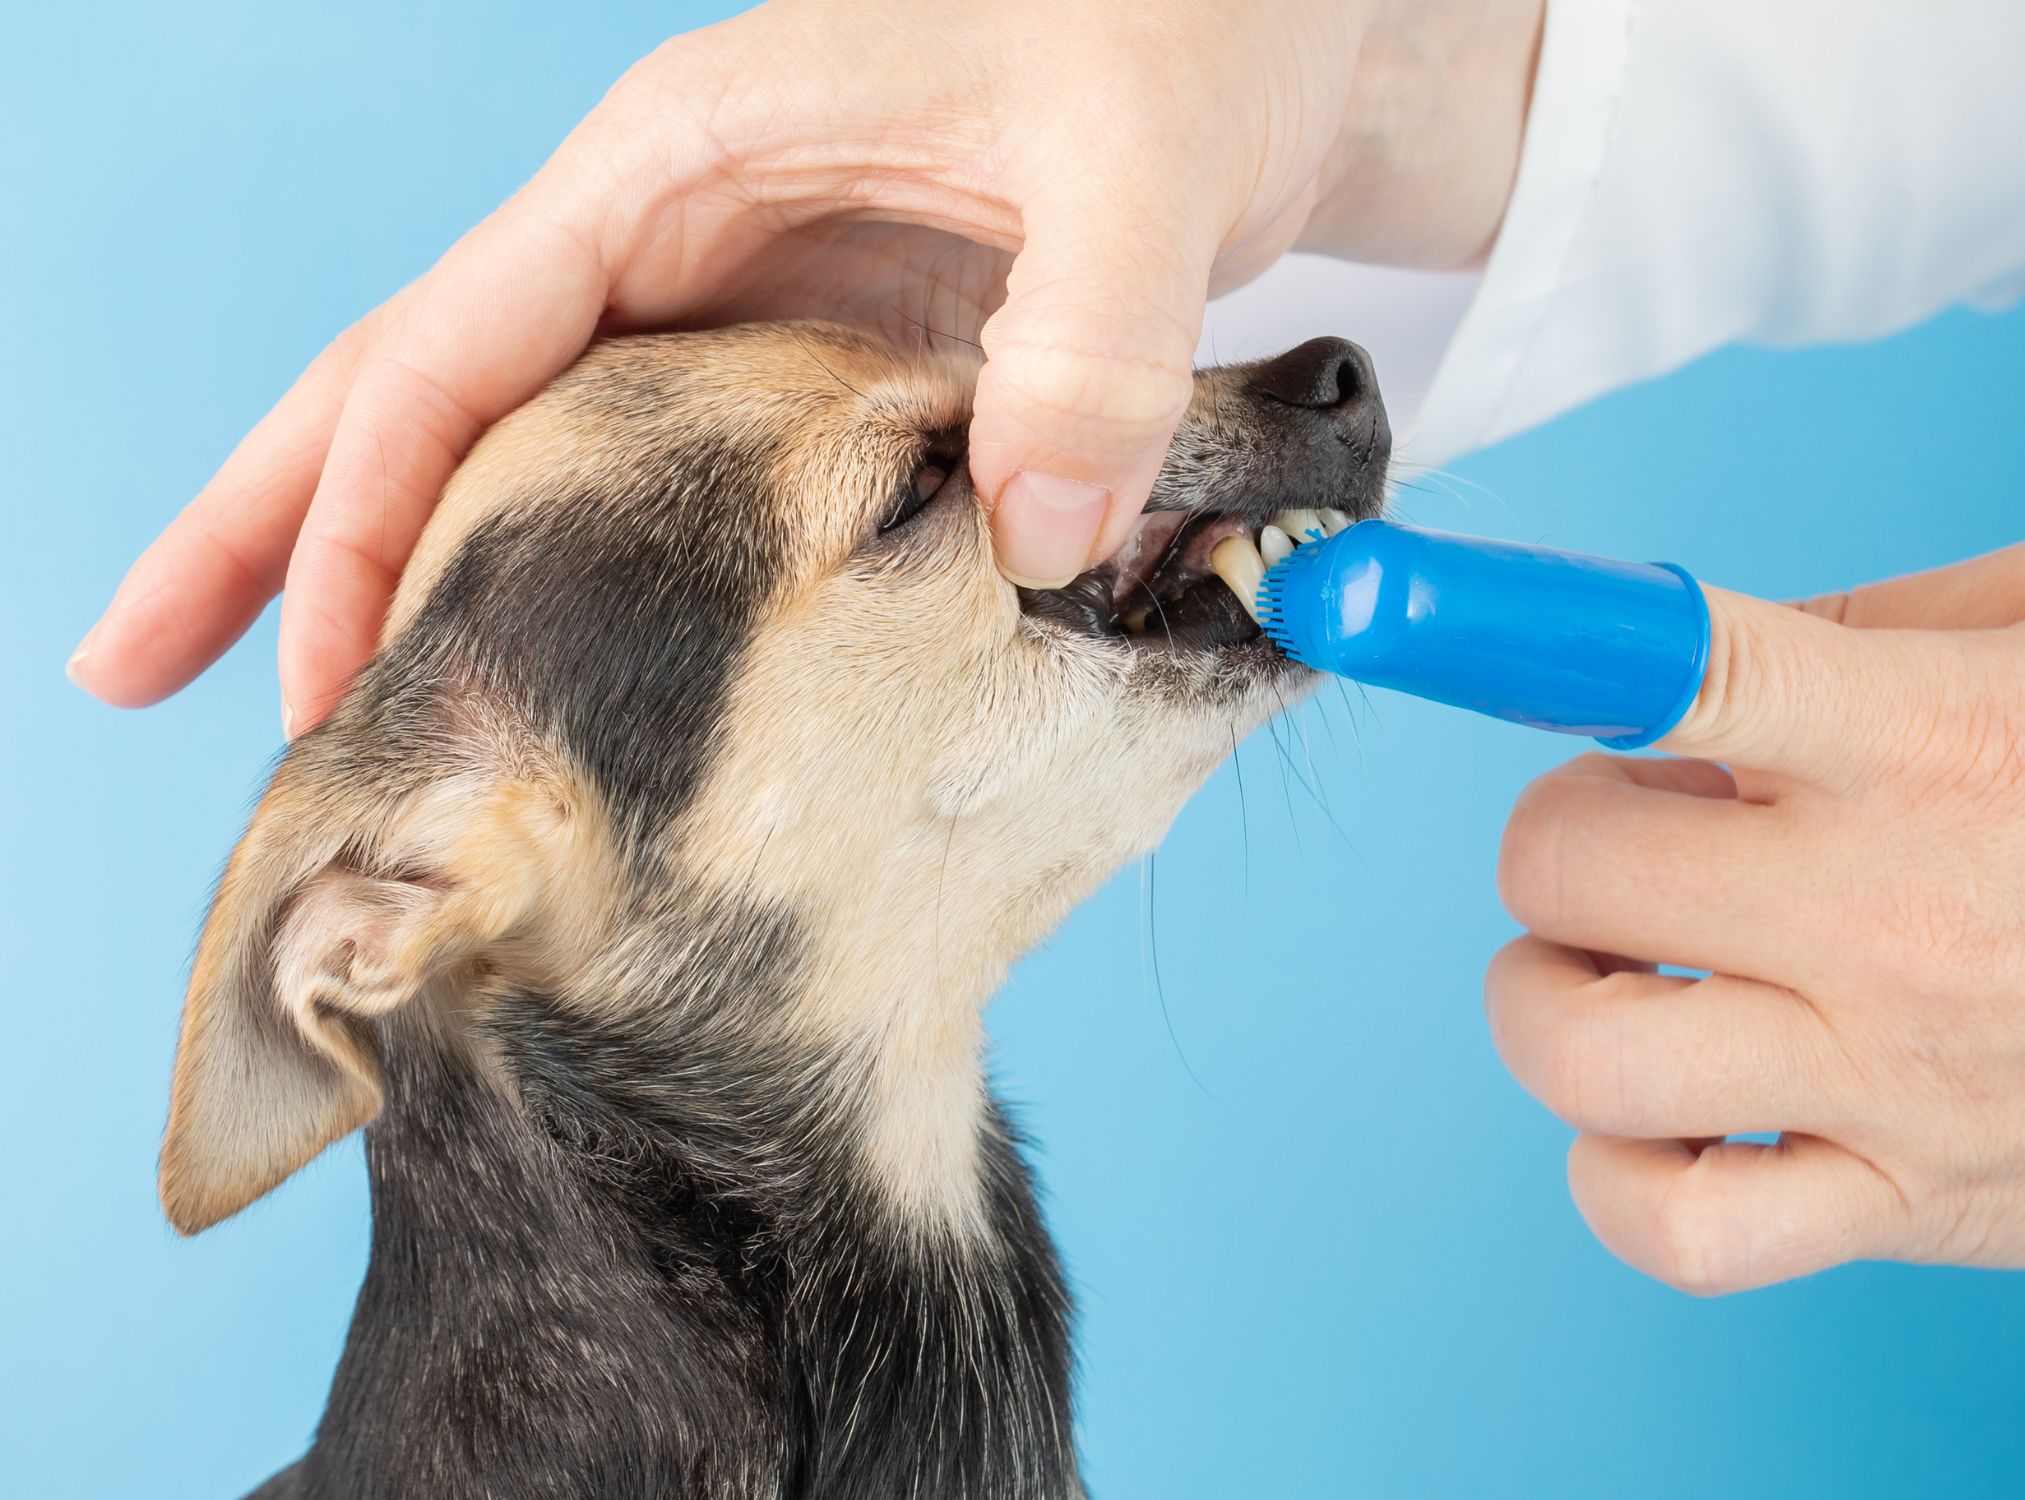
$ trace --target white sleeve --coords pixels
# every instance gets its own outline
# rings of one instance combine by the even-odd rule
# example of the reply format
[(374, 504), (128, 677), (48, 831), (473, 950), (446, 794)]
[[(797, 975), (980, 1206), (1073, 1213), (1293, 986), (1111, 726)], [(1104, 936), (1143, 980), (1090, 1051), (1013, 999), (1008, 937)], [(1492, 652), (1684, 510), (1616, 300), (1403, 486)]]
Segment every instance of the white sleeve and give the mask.
[(1438, 366), (1405, 450), (1411, 461), (1434, 465), (1527, 428), (1600, 394), (1662, 373), (1731, 341), (1789, 345), (1874, 337), (1908, 326), (1958, 301), (1996, 306), (2025, 292), (2025, 0), (1550, 0), (1521, 164), (1506, 218), (1479, 285)]

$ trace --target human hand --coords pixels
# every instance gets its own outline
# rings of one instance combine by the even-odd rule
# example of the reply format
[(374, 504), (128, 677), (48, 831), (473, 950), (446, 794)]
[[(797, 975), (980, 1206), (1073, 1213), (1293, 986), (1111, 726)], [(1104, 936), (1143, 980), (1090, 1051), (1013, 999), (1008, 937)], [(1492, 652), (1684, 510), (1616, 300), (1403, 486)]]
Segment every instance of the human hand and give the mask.
[[(1660, 746), (1694, 760), (1585, 756), (1537, 781), (1521, 796), (1506, 833), (1498, 880), (1505, 905), (1530, 931), (1497, 955), (1486, 980), (1490, 1022), (1499, 1053), (1520, 1083), (1579, 1132), (1568, 1161), (1571, 1192), (1592, 1230), (1618, 1257), (1676, 1287), (1705, 1295), (1756, 1287), (1861, 1257), (2020, 1268), (2025, 1254), (2025, 545), (1960, 565), (1786, 608), (1712, 590), (1711, 669), (1697, 704)], [(1713, 972), (1704, 980), (1658, 975), (1654, 962)], [(1725, 1135), (1783, 1131), (1776, 1145), (1723, 1140)]]
[(990, 503), (1000, 564), (1015, 579), (1056, 585), (1117, 548), (1141, 507), (1185, 400), (1205, 296), (1255, 274), (1293, 244), (1412, 265), (1461, 265), (1484, 251), (1501, 217), (1516, 162), (1541, 0), (1484, 8), (1460, 1), (1300, 0), (1237, 7), (1204, 0), (997, 5), (908, 0), (871, 11), (839, 0), (785, 1), (665, 45), (629, 72), (531, 181), (420, 279), (336, 339), (230, 457), (212, 482), (139, 560), (72, 663), (73, 678), (105, 701), (136, 707), (175, 692), (230, 646), (285, 581), (280, 650), (285, 725), (297, 733), (319, 720), (372, 652), (392, 589), (447, 476), (487, 425), (533, 395), (600, 331), (797, 316), (833, 317), (906, 339), (981, 341), (985, 355), (971, 431), (970, 470)]

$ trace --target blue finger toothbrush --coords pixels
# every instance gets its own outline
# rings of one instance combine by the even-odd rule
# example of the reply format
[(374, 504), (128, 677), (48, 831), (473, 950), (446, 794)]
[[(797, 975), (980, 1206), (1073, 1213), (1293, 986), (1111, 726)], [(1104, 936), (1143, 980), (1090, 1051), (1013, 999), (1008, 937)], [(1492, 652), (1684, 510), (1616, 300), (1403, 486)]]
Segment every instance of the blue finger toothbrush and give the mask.
[(1367, 520), (1301, 546), (1268, 570), (1255, 595), (1260, 623), (1282, 650), (1306, 666), (1525, 725), (1595, 738), (1612, 749), (1650, 745), (1677, 725), (1700, 691), (1709, 649), (1709, 614), (1700, 584), (1673, 564), (1635, 563)]

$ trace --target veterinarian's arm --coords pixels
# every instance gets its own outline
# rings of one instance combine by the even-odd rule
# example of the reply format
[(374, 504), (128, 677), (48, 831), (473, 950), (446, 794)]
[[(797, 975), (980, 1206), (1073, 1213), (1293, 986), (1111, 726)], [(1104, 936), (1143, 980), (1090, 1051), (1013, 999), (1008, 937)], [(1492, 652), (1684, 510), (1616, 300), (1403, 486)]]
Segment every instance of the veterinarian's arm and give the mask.
[(1541, 1), (1293, 0), (1235, 7), (1220, 0), (1028, 0), (1019, 4), (805, 0), (775, 5), (670, 43), (629, 72), (533, 180), (418, 281), (337, 339), (235, 452), (211, 484), (136, 565), (71, 668), (79, 682), (111, 703), (146, 704), (180, 687), (233, 642), (285, 580), (280, 649), (285, 715), (297, 732), (319, 719), (372, 650), (394, 583), (447, 476), (481, 433), (572, 361), (599, 329), (817, 316), (983, 344), (969, 456), (1008, 575), (1059, 584), (1117, 546), (1139, 510), (1191, 388), (1190, 368), (1207, 295), (1252, 276), (1302, 238), (1339, 254), (1446, 267), (1480, 258), (1495, 232), (1515, 169)]
[(2025, 7), (2008, 0), (1756, 0), (1744, 5), (1664, 0), (1556, 0), (1549, 6), (1519, 177), (1482, 283), (1445, 355), (1405, 450), (1417, 463), (1439, 464), (1734, 341), (1784, 345), (1871, 338), (1909, 326), (1958, 301), (2003, 303), (2025, 289), (2025, 92), (2017, 81), (2025, 46)]
[[(1521, 799), (1507, 831), (1499, 883), (1507, 906), (1530, 931), (1496, 958), (1486, 984), (1492, 1032), (1519, 1081), (1578, 1131), (1568, 1167), (1575, 1201), (1603, 1243), (1631, 1264), (1683, 1289), (1710, 1294), (1754, 1287), (1859, 1258), (2025, 1267), (2025, 546), (1790, 609), (1710, 590), (1715, 637), (1702, 698), (1663, 746), (1693, 760), (1584, 757), (1535, 783)], [(1776, 1145), (1722, 1141), (1727, 1134), (1784, 1131)], [(1656, 974), (1652, 962), (1713, 972), (1700, 980)]]

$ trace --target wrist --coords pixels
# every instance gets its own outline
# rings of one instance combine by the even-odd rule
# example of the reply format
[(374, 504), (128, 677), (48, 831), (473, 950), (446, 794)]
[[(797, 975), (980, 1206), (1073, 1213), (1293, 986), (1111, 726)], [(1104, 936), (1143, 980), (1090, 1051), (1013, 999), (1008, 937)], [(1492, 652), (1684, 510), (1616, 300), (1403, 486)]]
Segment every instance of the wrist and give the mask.
[(1489, 6), (1458, 0), (1387, 0), (1364, 31), (1352, 75), (1344, 122), (1323, 170), (1320, 197), (1296, 248), (1369, 262), (1431, 269), (1464, 269), (1481, 265), (1498, 233), (1515, 181), (1540, 44), (1546, 0), (1501, 0)]

